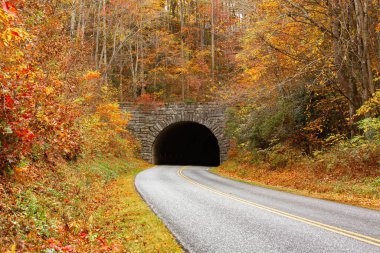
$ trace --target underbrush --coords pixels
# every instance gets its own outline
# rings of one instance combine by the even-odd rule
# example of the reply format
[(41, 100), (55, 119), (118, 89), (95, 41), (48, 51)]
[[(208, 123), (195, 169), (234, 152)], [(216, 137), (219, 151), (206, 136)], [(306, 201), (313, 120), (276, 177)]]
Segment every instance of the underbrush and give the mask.
[(43, 164), (34, 166), (28, 166), (28, 171), (22, 170), (15, 170), (13, 175), (3, 176), (0, 181), (0, 252), (142, 252), (177, 252), (181, 251), (172, 236), (164, 226), (145, 204), (135, 191), (133, 181), (134, 175), (148, 165), (136, 159), (123, 159), (110, 156), (94, 159), (81, 160), (72, 164), (59, 164), (53, 168), (44, 168)]
[(352, 141), (341, 141), (325, 151), (316, 152), (313, 157), (305, 155), (298, 151), (282, 145), (278, 145), (270, 149), (253, 152), (234, 151), (230, 160), (214, 170), (215, 172), (228, 177), (272, 187), (283, 190), (320, 198), (327, 199), (370, 208), (380, 209), (380, 144), (370, 141), (363, 141), (358, 144)]
[(325, 97), (310, 93), (303, 89), (299, 89), (290, 96), (284, 96), (274, 99), (273, 104), (268, 102), (249, 104), (234, 108), (230, 108), (227, 126), (227, 133), (233, 141), (230, 153), (230, 160), (214, 171), (226, 176), (261, 184), (316, 197), (344, 202), (361, 206), (380, 209), (380, 90), (376, 91), (371, 98), (362, 105), (351, 118), (345, 111), (336, 108), (343, 101), (328, 102)]

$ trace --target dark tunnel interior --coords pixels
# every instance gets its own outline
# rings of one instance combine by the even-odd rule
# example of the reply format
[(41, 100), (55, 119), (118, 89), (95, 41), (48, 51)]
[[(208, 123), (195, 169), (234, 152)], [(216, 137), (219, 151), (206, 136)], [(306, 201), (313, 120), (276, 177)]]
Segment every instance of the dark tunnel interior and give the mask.
[(167, 127), (159, 134), (154, 143), (153, 149), (154, 163), (158, 165), (191, 165), (214, 166), (218, 166), (220, 163), (220, 155), (218, 141), (212, 132), (206, 127), (200, 124), (193, 122), (178, 122)]

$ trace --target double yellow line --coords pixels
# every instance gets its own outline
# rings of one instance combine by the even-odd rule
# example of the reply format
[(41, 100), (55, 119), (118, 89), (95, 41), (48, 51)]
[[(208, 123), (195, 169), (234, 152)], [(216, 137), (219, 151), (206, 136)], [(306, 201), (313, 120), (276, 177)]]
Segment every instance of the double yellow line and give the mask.
[(234, 195), (228, 194), (195, 181), (188, 177), (183, 174), (183, 171), (186, 170), (186, 167), (181, 167), (177, 172), (178, 175), (190, 183), (197, 186), (224, 197), (230, 199), (252, 206), (281, 216), (286, 217), (290, 219), (305, 223), (319, 228), (329, 231), (351, 238), (370, 244), (375, 246), (380, 247), (380, 239), (375, 238), (364, 235), (343, 229), (312, 220), (295, 215), (262, 205), (240, 198)]

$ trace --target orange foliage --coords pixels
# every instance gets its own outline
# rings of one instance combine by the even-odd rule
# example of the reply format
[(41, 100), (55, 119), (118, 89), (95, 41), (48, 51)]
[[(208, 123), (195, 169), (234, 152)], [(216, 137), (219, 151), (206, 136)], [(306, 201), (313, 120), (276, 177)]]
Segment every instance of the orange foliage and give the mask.
[[(55, 13), (56, 6), (35, 1), (22, 2), (3, 1), (0, 13), (0, 73), (0, 81), (2, 85), (0, 92), (0, 101), (3, 106), (0, 109), (0, 170), (20, 167), (21, 163), (33, 162), (42, 158), (54, 163), (57, 158), (74, 159), (82, 152), (84, 134), (78, 125), (81, 118), (93, 113), (93, 107), (101, 108), (101, 103), (105, 104), (104, 110), (108, 110), (107, 93), (99, 89), (101, 72), (88, 70), (90, 65), (89, 59), (90, 51), (88, 43), (77, 43), (67, 33), (62, 33), (67, 17), (66, 12)], [(109, 124), (121, 131), (121, 125), (125, 125), (123, 120), (112, 117), (109, 120)], [(22, 6), (23, 10), (29, 11), (17, 12), (17, 6)], [(34, 16), (38, 12), (39, 18)]]
[(346, 177), (346, 170), (341, 174), (331, 174), (328, 170), (322, 169), (317, 166), (311, 166), (311, 162), (306, 160), (305, 161), (291, 164), (283, 169), (277, 169), (273, 170), (261, 165), (255, 165), (248, 163), (242, 164), (240, 160), (235, 159), (225, 163), (215, 170), (217, 173), (227, 177), (241, 180), (262, 186), (318, 198), (331, 200), (371, 208), (380, 209), (380, 200), (378, 178), (374, 177), (364, 177), (352, 178)]
[(84, 75), (84, 79), (87, 80), (95, 80), (99, 79), (101, 75), (100, 72), (96, 71), (89, 71)]

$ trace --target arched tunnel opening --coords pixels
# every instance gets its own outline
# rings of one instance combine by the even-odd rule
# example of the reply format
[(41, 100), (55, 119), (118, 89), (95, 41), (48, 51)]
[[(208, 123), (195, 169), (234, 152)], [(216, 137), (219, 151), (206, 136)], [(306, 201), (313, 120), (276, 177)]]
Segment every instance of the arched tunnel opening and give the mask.
[(195, 122), (179, 122), (170, 125), (161, 131), (161, 132), (157, 137), (153, 145), (153, 153), (154, 163), (158, 165), (190, 165), (213, 166), (218, 166), (220, 163), (220, 153), (218, 141), (214, 134), (205, 126)]

